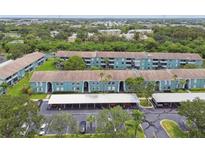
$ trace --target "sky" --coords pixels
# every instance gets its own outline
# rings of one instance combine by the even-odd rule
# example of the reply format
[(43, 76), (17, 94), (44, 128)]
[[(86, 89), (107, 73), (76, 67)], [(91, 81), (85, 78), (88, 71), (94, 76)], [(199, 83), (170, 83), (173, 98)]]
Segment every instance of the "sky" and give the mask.
[(205, 0), (0, 0), (0, 15), (205, 15)]

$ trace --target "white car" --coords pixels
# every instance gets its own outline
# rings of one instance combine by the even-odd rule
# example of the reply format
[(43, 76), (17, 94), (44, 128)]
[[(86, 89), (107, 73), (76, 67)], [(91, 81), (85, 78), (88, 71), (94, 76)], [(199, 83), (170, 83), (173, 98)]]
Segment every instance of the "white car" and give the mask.
[(22, 127), (21, 125), (22, 131), (20, 134), (23, 136), (25, 136), (27, 134), (29, 127), (30, 126), (26, 123), (23, 123)]
[(43, 123), (41, 126), (39, 131), (39, 135), (45, 135), (46, 133), (46, 129), (48, 125), (47, 123)]

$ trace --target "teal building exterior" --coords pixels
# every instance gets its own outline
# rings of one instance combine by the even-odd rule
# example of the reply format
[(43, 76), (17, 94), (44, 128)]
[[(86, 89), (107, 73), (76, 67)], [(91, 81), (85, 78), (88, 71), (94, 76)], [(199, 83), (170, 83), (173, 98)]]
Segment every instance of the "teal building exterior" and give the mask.
[(44, 63), (45, 60), (47, 59), (45, 54), (39, 52), (36, 52), (32, 53), (25, 55), (22, 57), (12, 61), (4, 65), (0, 66), (0, 83), (6, 83), (11, 86), (18, 82), (18, 81), (24, 77), (27, 72), (30, 72), (34, 70), (39, 66)]
[[(39, 71), (34, 73), (30, 81), (30, 85), (34, 93), (88, 93), (109, 92), (113, 92), (117, 93), (124, 92), (130, 92), (128, 86), (125, 82), (127, 78), (135, 78), (140, 77), (144, 78), (145, 82), (154, 82), (156, 86), (156, 91), (162, 92), (165, 91), (169, 91), (177, 89), (188, 89), (201, 88), (205, 88), (205, 69), (174, 69), (170, 70), (142, 70), (144, 71), (136, 70), (104, 70), (103, 72), (111, 76), (110, 80), (102, 80), (100, 76), (98, 71), (63, 71), (45, 72)], [(192, 75), (195, 74), (195, 76)]]
[(203, 63), (203, 59), (197, 54), (183, 53), (157, 53), (135, 52), (105, 52), (101, 51), (93, 52), (63, 51), (59, 51), (56, 53), (56, 57), (66, 60), (73, 56), (78, 56), (82, 57), (85, 63), (88, 68), (97, 67), (105, 69), (105, 68), (110, 69), (122, 70), (127, 69), (147, 70), (168, 69), (175, 69), (182, 68), (185, 64), (190, 64), (194, 65), (199, 68), (201, 67)]

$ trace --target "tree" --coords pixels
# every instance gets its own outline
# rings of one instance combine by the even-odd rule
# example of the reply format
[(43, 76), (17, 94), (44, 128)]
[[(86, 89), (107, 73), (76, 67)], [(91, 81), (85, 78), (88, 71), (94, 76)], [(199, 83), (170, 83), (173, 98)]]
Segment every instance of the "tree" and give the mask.
[(108, 68), (109, 66), (109, 58), (104, 58), (105, 66), (105, 68)]
[(183, 66), (182, 67), (182, 68), (187, 69), (193, 69), (198, 68), (197, 65), (193, 64), (187, 64)]
[(142, 95), (145, 89), (145, 82), (143, 78), (142, 77), (139, 77), (135, 78), (130, 78), (126, 79), (125, 83), (126, 83), (127, 86), (129, 91), (131, 92), (135, 92), (136, 93), (140, 96)]
[(139, 32), (135, 32), (134, 35), (134, 40), (139, 41), (140, 39), (140, 33)]
[(191, 102), (191, 101), (182, 102), (180, 107), (178, 109), (178, 113), (181, 115), (186, 117), (189, 125), (189, 136), (192, 137), (205, 137), (205, 102), (204, 100), (196, 99)]
[(186, 88), (185, 87), (186, 81), (185, 79), (180, 79), (179, 84), (181, 86), (178, 86), (182, 89)]
[(157, 50), (159, 45), (158, 42), (155, 41), (154, 38), (147, 38), (149, 39), (145, 40), (145, 49), (148, 51), (153, 51)]
[(64, 69), (67, 70), (82, 70), (86, 68), (86, 65), (82, 58), (77, 56), (72, 56), (74, 57), (70, 57), (67, 61), (65, 61), (64, 65)]
[(101, 110), (97, 116), (97, 131), (101, 133), (110, 134), (114, 136), (119, 134), (123, 132), (124, 132), (125, 128), (125, 123), (126, 121), (131, 119), (131, 118), (128, 113), (129, 112), (124, 111), (120, 106), (116, 106), (116, 107), (109, 109), (103, 109), (102, 112)]
[(29, 53), (30, 51), (30, 47), (29, 45), (20, 43), (16, 44), (7, 43), (6, 47), (6, 51), (10, 54), (8, 58), (15, 59), (20, 57), (24, 55), (25, 54)]
[(92, 132), (93, 124), (95, 121), (96, 120), (94, 115), (89, 115), (88, 117), (87, 115), (86, 121), (89, 122), (90, 126), (90, 129)]
[(177, 83), (177, 79), (178, 77), (175, 73), (172, 78), (173, 78), (175, 86), (176, 89), (178, 87)]
[(136, 137), (137, 136), (137, 132), (140, 128), (140, 125), (143, 121), (143, 113), (138, 110), (133, 110), (132, 113), (132, 119), (127, 121), (126, 122), (126, 126), (129, 132), (129, 129), (134, 130), (134, 134), (133, 137)]
[(155, 83), (150, 81), (151, 82), (148, 82), (144, 84), (144, 88), (141, 90), (143, 90), (142, 94), (143, 93), (142, 95), (147, 99), (148, 102), (148, 98), (154, 93), (155, 89)]
[(105, 88), (108, 86), (106, 84), (112, 79), (112, 75), (103, 73), (102, 71), (99, 75), (100, 77), (100, 81), (103, 85), (103, 92), (105, 92)]
[(78, 132), (77, 131), (77, 123), (76, 121), (71, 114), (67, 113), (62, 113), (64, 112), (56, 114), (51, 117), (51, 122), (52, 120), (50, 127), (51, 131), (58, 133), (57, 134), (57, 135), (61, 136), (67, 132), (66, 128), (68, 128), (71, 134), (72, 133)]
[[(28, 97), (24, 96), (15, 96), (4, 95), (0, 96), (0, 137), (10, 138), (17, 137), (32, 137), (36, 134), (38, 129), (39, 129), (42, 118), (43, 117), (38, 114), (39, 110), (37, 104), (30, 100)], [(29, 131), (24, 127), (21, 126), (25, 125), (29, 127)]]
[(4, 93), (6, 93), (8, 86), (9, 85), (5, 82), (3, 82), (0, 86), (1, 88), (2, 86), (3, 92)]

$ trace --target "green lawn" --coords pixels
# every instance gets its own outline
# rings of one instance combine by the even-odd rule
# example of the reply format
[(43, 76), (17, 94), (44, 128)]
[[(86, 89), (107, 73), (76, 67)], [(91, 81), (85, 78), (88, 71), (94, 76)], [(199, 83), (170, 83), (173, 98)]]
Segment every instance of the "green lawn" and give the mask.
[(191, 92), (205, 92), (205, 88), (193, 88), (195, 89), (190, 89)]
[(162, 126), (165, 130), (167, 133), (169, 137), (174, 138), (185, 138), (187, 137), (187, 133), (181, 130), (181, 129), (178, 124), (174, 121), (172, 120), (165, 119), (160, 122)]
[(55, 58), (51, 58), (49, 59), (43, 64), (36, 69), (38, 71), (53, 71), (58, 70), (55, 66), (55, 64), (54, 66)]
[(177, 90), (173, 90), (170, 92), (175, 93), (187, 93), (187, 90), (179, 89), (175, 89)]
[(140, 99), (140, 105), (143, 107), (152, 107), (152, 104), (146, 99)]
[(8, 88), (7, 94), (15, 96), (18, 96), (22, 94), (22, 89), (24, 86), (28, 86), (29, 85), (29, 81), (32, 74), (33, 73), (28, 73), (30, 74), (26, 74), (23, 79), (21, 79), (18, 83), (13, 86)]
[[(22, 90), (22, 89), (25, 85), (26, 87), (29, 86), (29, 81), (31, 77), (32, 73), (28, 73), (30, 74), (26, 74), (23, 79), (21, 79), (18, 83), (11, 87), (9, 87), (7, 93), (8, 95), (17, 96), (23, 95)], [(47, 94), (33, 94), (29, 97), (32, 99), (42, 99), (46, 98)]]

